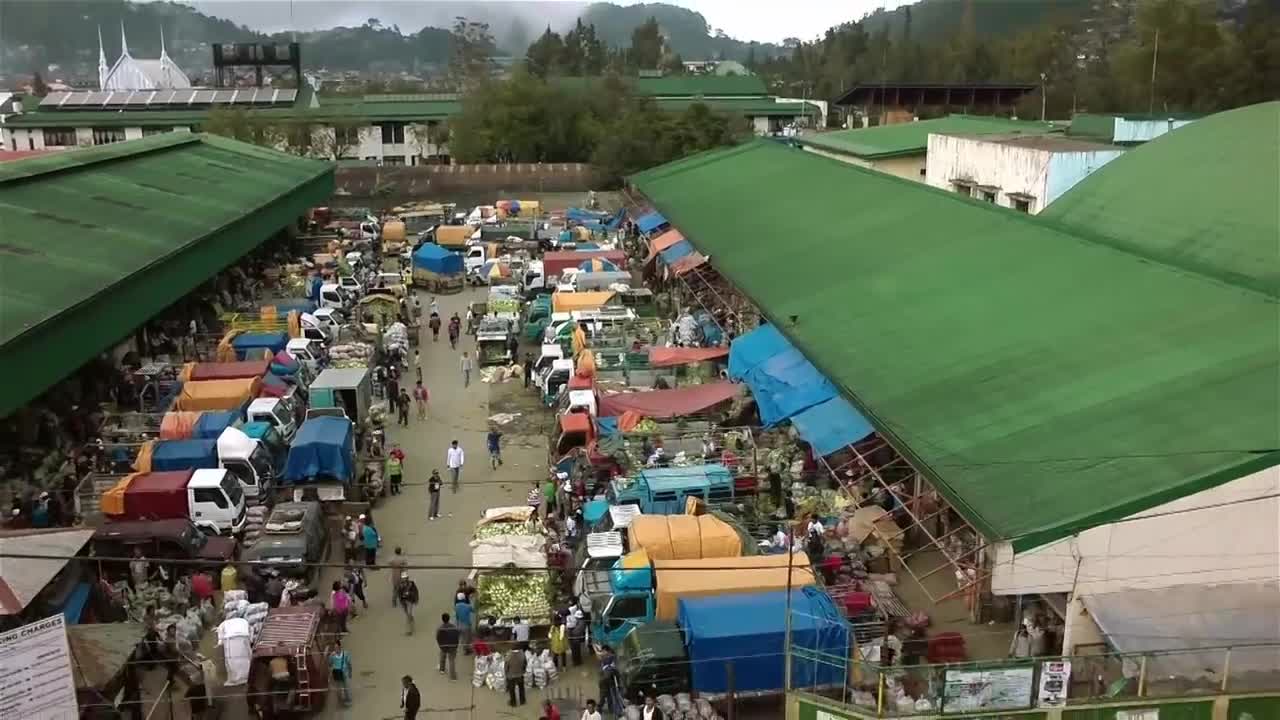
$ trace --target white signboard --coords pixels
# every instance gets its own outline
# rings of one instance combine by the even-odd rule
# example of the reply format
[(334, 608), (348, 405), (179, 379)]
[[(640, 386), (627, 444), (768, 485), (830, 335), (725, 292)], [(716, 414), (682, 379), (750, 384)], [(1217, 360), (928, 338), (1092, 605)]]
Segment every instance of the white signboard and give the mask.
[(1037, 707), (1065, 707), (1070, 682), (1071, 670), (1071, 661), (1063, 660), (1043, 661), (1041, 669)]
[(0, 720), (76, 720), (79, 716), (71, 658), (64, 617), (60, 614), (0, 635)]
[(1013, 710), (1031, 707), (1034, 678), (1034, 666), (976, 670), (947, 670), (945, 676), (943, 714), (949, 714), (991, 710)]

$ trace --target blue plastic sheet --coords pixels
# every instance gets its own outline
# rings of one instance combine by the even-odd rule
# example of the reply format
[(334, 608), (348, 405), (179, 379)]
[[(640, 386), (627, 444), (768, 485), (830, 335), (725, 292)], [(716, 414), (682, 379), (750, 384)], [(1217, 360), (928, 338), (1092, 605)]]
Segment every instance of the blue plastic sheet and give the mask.
[[(693, 690), (702, 693), (723, 693), (729, 690), (727, 665), (733, 666), (735, 692), (779, 691), (783, 686), (786, 662), (786, 590), (765, 592), (686, 598), (679, 601), (677, 622), (683, 631), (688, 651)], [(817, 686), (842, 684), (849, 652), (849, 627), (830, 597), (819, 589), (810, 587), (791, 591), (791, 626), (793, 650), (807, 651), (808, 658), (793, 657), (792, 680), (795, 687), (811, 688)], [(814, 662), (813, 657), (820, 654), (830, 659), (825, 662)]]
[(666, 218), (659, 213), (655, 211), (646, 214), (637, 219), (636, 224), (640, 232), (647, 233), (651, 232), (667, 224)]
[(612, 436), (619, 433), (617, 417), (600, 417), (595, 419), (597, 432), (600, 436)]
[(160, 441), (155, 444), (151, 459), (151, 472), (162, 472), (201, 469), (215, 469), (219, 466), (215, 439), (193, 439), (191, 440), (172, 440)]
[(352, 424), (349, 419), (333, 417), (316, 417), (306, 421), (299, 430), (289, 451), (284, 474), (284, 479), (291, 483), (299, 483), (321, 476), (348, 482), (354, 477), (354, 445)]
[(234, 411), (204, 411), (193, 427), (192, 439), (216, 440), (226, 428), (232, 426), (238, 419), (238, 413)]
[(845, 398), (838, 395), (826, 401), (813, 406), (793, 416), (791, 420), (800, 436), (813, 447), (816, 454), (825, 456), (866, 438), (874, 431), (871, 425)]
[(764, 361), (746, 375), (745, 381), (750, 386), (758, 407), (762, 422), (768, 427), (789, 419), (795, 414), (836, 396), (836, 388), (795, 347), (789, 347), (782, 352)]
[(463, 272), (463, 260), (461, 255), (449, 251), (433, 243), (425, 243), (412, 253), (413, 265), (437, 274), (458, 274)]
[[(266, 349), (274, 354), (286, 348), (289, 338), (286, 332), (259, 332), (257, 333), (243, 333), (235, 337), (232, 341), (232, 346), (239, 359), (244, 359), (249, 352)], [(256, 360), (261, 354), (253, 356)]]
[(663, 262), (667, 265), (671, 265), (681, 258), (691, 254), (694, 250), (692, 244), (687, 240), (682, 240), (661, 251), (659, 254)]
[(609, 503), (605, 500), (592, 500), (583, 504), (582, 509), (583, 519), (585, 524), (588, 529), (592, 528), (608, 513)]
[(789, 341), (771, 324), (765, 324), (734, 339), (730, 346), (728, 373), (732, 380), (743, 380), (748, 372), (764, 361), (790, 347)]

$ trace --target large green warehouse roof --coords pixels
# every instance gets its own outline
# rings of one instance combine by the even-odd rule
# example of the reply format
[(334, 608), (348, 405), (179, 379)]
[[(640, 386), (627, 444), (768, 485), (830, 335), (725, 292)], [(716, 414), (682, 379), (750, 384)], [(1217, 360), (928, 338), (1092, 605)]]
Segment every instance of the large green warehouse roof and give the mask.
[[(1280, 309), (1274, 297), (1140, 257), (1021, 214), (763, 140), (690, 158), (639, 174), (631, 180), (675, 226), (761, 307), (779, 327), (949, 499), (966, 518), (992, 540), (1010, 540), (1019, 552), (1280, 463)], [(841, 222), (801, 222), (796, 220), (836, 210)]]
[(929, 133), (998, 134), (1020, 133), (1042, 134), (1054, 131), (1055, 127), (1047, 123), (1014, 120), (998, 117), (953, 114), (945, 117), (911, 122), (803, 135), (799, 140), (800, 144), (870, 160), (921, 154), (926, 152)]
[(333, 165), (212, 136), (171, 133), (135, 141), (49, 154), (0, 165), (0, 346), (0, 362), (9, 380), (0, 384), (0, 417), (10, 413), (284, 227), (314, 205), (324, 201), (333, 193)]

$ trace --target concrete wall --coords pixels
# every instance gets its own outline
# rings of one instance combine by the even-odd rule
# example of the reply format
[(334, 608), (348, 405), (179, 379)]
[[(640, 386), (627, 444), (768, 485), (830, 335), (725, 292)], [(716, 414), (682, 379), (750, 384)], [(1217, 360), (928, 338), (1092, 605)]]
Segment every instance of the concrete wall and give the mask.
[(1044, 204), (1050, 204), (1078, 183), (1106, 164), (1121, 156), (1125, 150), (1118, 149), (1086, 152), (1056, 153), (1051, 160)]
[(916, 182), (925, 182), (925, 177), (923, 173), (926, 169), (926, 154), (916, 155), (874, 160), (868, 160), (807, 145), (802, 145), (803, 149), (811, 153), (861, 167), (876, 170), (880, 172)]
[(1113, 132), (1113, 142), (1122, 143), (1137, 143), (1149, 141), (1166, 133), (1189, 124), (1191, 120), (1128, 120), (1116, 117), (1114, 121)]
[(1276, 576), (1280, 555), (1280, 496), (1246, 503), (1241, 500), (1280, 494), (1280, 467), (1274, 467), (1135, 515), (1125, 521), (1092, 528), (1072, 537), (1015, 556), (1009, 543), (997, 544), (992, 579), (992, 592), (1001, 595), (1032, 594), (1072, 591), (1079, 596), (1136, 588), (1148, 589), (1188, 584), (1222, 584)]
[(501, 165), (419, 165), (415, 167), (338, 167), (334, 177), (339, 194), (348, 194), (355, 199), (372, 197), (375, 189), (384, 189), (391, 203), (463, 193), (484, 192), (495, 197), (522, 192), (571, 192), (599, 186), (603, 178), (588, 164), (505, 164)]

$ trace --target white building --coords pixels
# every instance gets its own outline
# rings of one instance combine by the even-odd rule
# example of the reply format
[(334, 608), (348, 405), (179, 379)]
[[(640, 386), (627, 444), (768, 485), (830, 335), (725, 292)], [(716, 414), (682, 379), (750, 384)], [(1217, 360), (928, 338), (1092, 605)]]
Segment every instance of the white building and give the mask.
[(111, 67), (107, 66), (100, 29), (98, 34), (99, 48), (98, 71), (100, 91), (170, 90), (191, 88), (189, 77), (168, 57), (164, 42), (163, 28), (160, 32), (161, 51), (159, 59), (133, 59), (128, 49), (123, 23), (121, 27), (121, 55)]
[(1073, 186), (1125, 152), (1121, 147), (1056, 135), (1031, 135), (1019, 134), (930, 134), (928, 138), (927, 160), (925, 180), (928, 185), (1032, 214), (1038, 213)]

